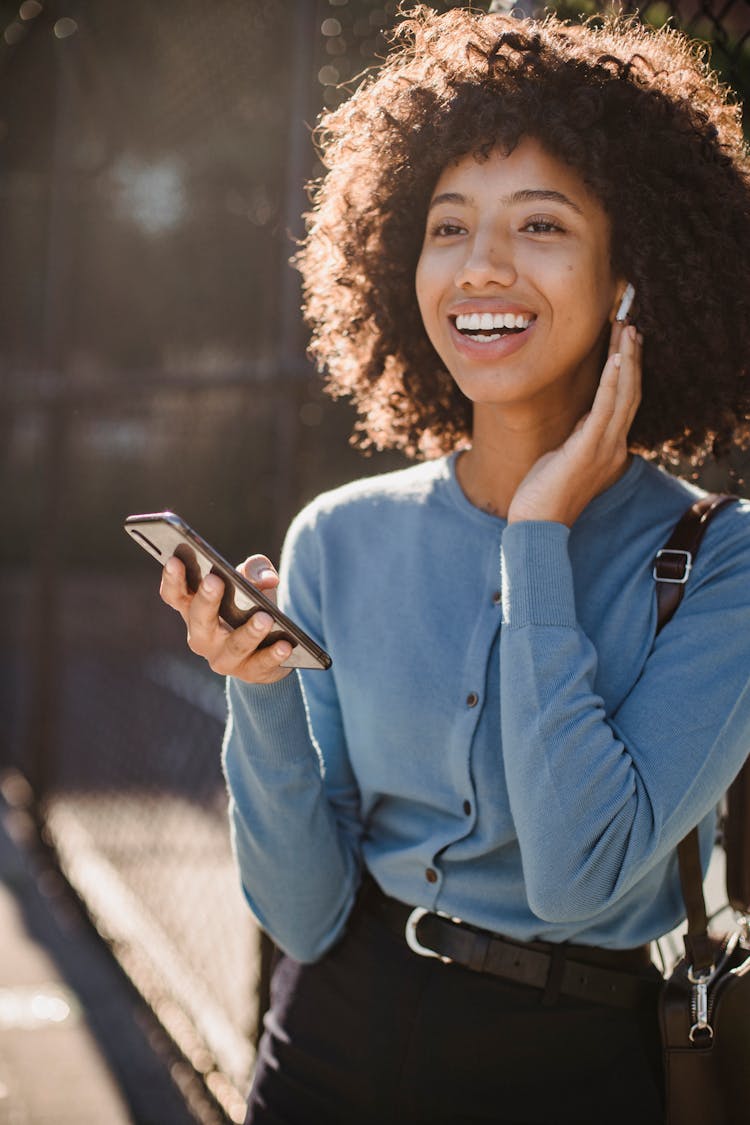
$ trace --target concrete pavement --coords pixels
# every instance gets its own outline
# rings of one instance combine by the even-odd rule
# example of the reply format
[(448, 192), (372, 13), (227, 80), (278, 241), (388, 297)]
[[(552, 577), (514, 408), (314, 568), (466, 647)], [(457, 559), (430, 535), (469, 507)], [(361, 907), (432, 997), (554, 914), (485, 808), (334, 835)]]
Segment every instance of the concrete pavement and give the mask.
[[(33, 823), (23, 807), (23, 782), (9, 774), (0, 780), (0, 1125), (183, 1125), (224, 1120), (211, 1106), (203, 1105), (192, 1071), (170, 1051), (151, 1014), (125, 978), (40, 846)], [(186, 1101), (192, 1101), (196, 1112), (190, 1111)]]

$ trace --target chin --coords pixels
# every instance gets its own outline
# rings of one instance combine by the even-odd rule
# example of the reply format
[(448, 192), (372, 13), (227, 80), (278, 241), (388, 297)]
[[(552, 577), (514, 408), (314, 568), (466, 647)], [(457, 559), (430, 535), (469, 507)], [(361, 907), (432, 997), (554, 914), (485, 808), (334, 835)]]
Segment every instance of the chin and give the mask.
[(475, 405), (511, 405), (520, 403), (532, 396), (536, 396), (542, 388), (538, 385), (534, 387), (528, 376), (522, 375), (511, 376), (505, 373), (492, 372), (485, 375), (468, 377), (461, 374), (457, 377), (453, 375), (456, 385), (466, 398)]

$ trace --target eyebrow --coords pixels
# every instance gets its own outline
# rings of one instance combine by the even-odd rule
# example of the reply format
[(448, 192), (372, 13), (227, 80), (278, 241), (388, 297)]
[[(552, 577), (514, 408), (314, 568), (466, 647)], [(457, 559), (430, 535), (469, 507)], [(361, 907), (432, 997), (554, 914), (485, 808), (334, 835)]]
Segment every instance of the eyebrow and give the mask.
[[(572, 200), (563, 193), (549, 189), (520, 189), (507, 196), (500, 197), (499, 202), (505, 206), (523, 202), (546, 201), (560, 203), (570, 208), (578, 214), (583, 215), (582, 209)], [(434, 197), (430, 204), (430, 209), (441, 204), (453, 203), (461, 205), (472, 204), (472, 199), (460, 193), (452, 192), (445, 192)]]

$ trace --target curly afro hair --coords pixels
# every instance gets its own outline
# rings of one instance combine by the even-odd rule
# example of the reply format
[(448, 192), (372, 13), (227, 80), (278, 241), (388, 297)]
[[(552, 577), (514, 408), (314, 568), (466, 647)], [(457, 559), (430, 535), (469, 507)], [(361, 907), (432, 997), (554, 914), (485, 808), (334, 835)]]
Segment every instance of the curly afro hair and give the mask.
[(645, 338), (643, 400), (631, 432), (631, 445), (660, 461), (699, 460), (708, 448), (719, 454), (747, 436), (749, 404), (746, 373), (750, 344), (750, 178), (739, 107), (707, 66), (704, 50), (673, 29), (652, 30), (622, 16), (582, 25), (568, 25), (551, 16), (539, 22), (456, 9), (440, 14), (420, 5), (404, 15), (387, 60), (343, 105), (322, 117), (317, 138), (327, 174), (313, 187), (307, 237), (296, 260), (303, 276), (306, 318), (312, 329), (311, 353), (326, 373), (329, 393), (350, 396), (359, 410), (358, 439), (361, 447), (399, 448), (410, 456), (431, 455), (464, 445), (471, 435), (472, 405), (458, 389), (427, 338), (417, 305), (414, 282), (428, 204), (437, 178), (447, 163), (471, 153), (481, 159), (497, 148), (510, 153), (522, 137), (533, 137), (552, 155), (574, 169), (601, 202), (610, 219), (612, 271), (633, 281), (637, 294), (636, 321)]

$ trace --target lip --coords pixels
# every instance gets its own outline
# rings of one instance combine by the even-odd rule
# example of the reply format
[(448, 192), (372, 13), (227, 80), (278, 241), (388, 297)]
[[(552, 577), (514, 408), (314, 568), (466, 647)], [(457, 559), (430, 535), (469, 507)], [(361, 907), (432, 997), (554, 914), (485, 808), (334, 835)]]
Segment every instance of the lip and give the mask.
[[(454, 309), (448, 319), (449, 331), (452, 344), (457, 352), (467, 358), (475, 360), (497, 361), (513, 354), (523, 347), (529, 340), (537, 322), (535, 318), (524, 331), (514, 333), (489, 342), (478, 342), (462, 334), (457, 328), (455, 322), (456, 313)], [(487, 311), (528, 315), (528, 310), (515, 306), (506, 306), (501, 309), (495, 306), (491, 309), (486, 306), (482, 308), (464, 306), (458, 311), (462, 313)]]

